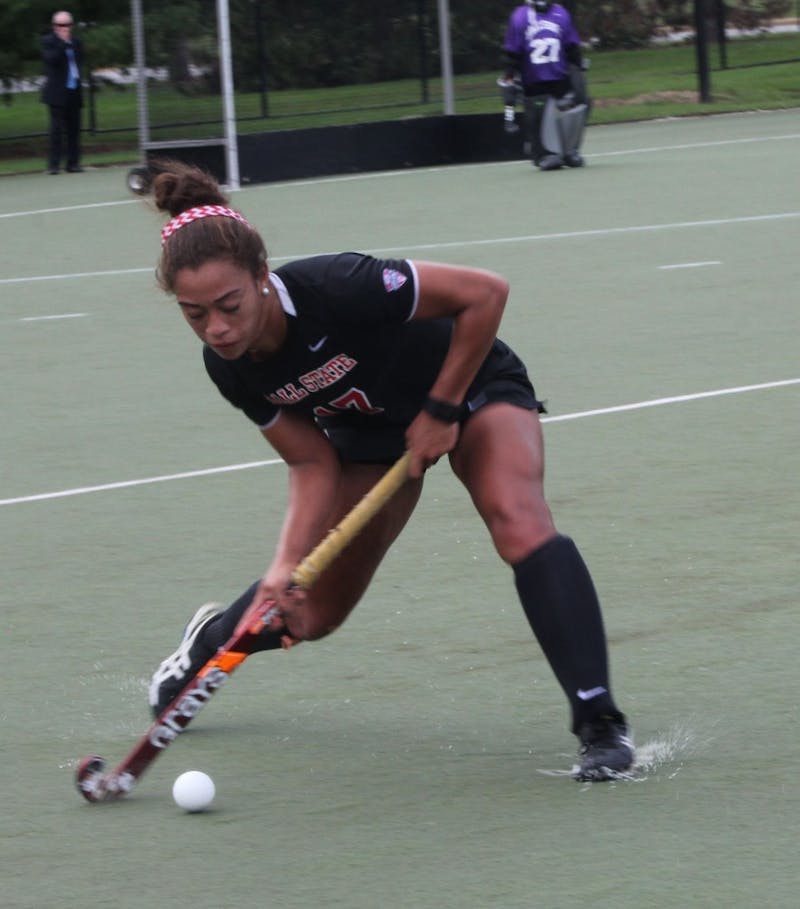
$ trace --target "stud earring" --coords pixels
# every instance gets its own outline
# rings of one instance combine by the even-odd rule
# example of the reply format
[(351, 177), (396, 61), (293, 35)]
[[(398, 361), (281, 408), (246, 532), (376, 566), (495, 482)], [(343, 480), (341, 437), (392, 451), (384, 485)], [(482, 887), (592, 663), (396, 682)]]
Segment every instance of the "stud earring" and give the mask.
[(264, 286), (261, 292), (263, 296), (268, 296), (270, 292), (269, 288), (266, 286)]

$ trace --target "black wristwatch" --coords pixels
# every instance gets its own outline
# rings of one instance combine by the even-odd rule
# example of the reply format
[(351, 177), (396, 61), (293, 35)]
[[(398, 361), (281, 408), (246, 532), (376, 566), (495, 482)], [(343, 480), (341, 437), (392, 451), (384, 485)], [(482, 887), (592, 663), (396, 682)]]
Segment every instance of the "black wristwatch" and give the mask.
[(422, 405), (422, 410), (441, 422), (452, 424), (460, 421), (464, 410), (463, 405), (457, 405), (429, 396), (427, 396)]

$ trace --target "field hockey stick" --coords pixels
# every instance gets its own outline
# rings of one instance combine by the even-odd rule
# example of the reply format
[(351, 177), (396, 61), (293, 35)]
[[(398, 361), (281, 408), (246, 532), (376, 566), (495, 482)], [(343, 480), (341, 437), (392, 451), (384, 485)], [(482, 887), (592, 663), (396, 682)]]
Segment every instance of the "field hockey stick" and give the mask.
[[(230, 637), (205, 664), (161, 713), (129, 753), (112, 771), (105, 773), (106, 761), (97, 755), (90, 755), (79, 761), (75, 776), (77, 788), (88, 802), (113, 801), (129, 793), (152, 763), (187, 726), (214, 693), (249, 655), (259, 636), (274, 615), (275, 604), (272, 600), (260, 601), (256, 599), (247, 609)], [(308, 590), (318, 577), (344, 550), (401, 487), (407, 478), (409, 458), (407, 452), (302, 561), (293, 571), (291, 586)]]

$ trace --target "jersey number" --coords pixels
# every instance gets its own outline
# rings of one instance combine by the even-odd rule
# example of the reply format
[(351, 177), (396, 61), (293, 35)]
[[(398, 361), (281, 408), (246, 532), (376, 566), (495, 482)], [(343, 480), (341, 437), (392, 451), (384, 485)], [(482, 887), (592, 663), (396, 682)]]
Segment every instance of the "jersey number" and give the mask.
[(532, 41), (531, 48), (530, 59), (533, 65), (542, 65), (550, 63), (558, 63), (560, 56), (560, 39), (549, 37), (547, 38), (537, 38)]
[(334, 416), (339, 411), (351, 409), (366, 414), (374, 414), (382, 412), (384, 408), (372, 406), (365, 392), (356, 388), (350, 388), (348, 391), (331, 401), (326, 405), (321, 405), (314, 408), (314, 415), (319, 416)]

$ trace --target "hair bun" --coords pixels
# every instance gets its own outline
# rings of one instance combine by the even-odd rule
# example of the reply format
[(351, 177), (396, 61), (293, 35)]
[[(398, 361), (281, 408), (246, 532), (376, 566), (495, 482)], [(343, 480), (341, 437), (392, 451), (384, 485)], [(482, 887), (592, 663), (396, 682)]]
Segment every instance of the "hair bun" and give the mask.
[(171, 159), (155, 159), (148, 164), (155, 174), (152, 186), (153, 197), (156, 207), (174, 217), (191, 208), (206, 205), (227, 205), (229, 200), (220, 188), (215, 178), (209, 173), (197, 166)]

